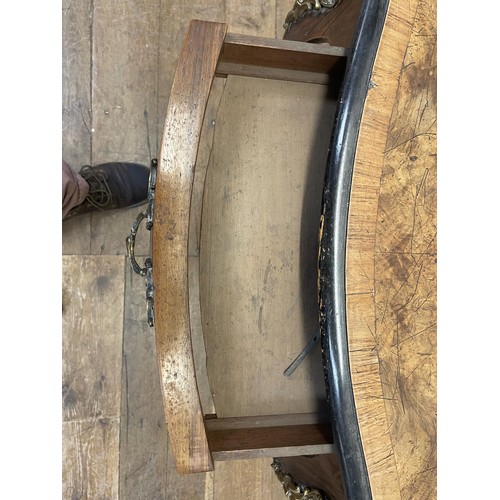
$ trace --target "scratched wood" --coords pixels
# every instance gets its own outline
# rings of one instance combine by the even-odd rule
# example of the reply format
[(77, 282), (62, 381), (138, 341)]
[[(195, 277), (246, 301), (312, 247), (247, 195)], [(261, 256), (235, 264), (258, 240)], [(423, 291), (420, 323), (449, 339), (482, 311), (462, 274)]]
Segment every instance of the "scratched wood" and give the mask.
[(158, 62), (160, 70), (158, 76), (158, 121), (157, 126), (160, 133), (163, 129), (165, 116), (175, 71), (183, 41), (191, 19), (197, 19), (205, 21), (226, 22), (225, 9), (225, 2), (218, 2), (211, 0), (198, 0), (181, 4), (177, 2), (161, 2), (160, 9), (159, 43)]
[(286, 13), (290, 8), (291, 0), (275, 0), (271, 1), (261, 0), (257, 2), (243, 2), (236, 0), (215, 1), (211, 0), (198, 0), (180, 5), (174, 2), (161, 2), (160, 8), (159, 51), (158, 57), (159, 61), (158, 110), (158, 129), (162, 131), (164, 117), (166, 110), (174, 73), (182, 43), (190, 20), (195, 19), (219, 22), (228, 24), (228, 32), (281, 38), (284, 31), (282, 27)]
[[(170, 2), (144, 1), (113, 4), (99, 0), (95, 2), (78, 2), (64, 0), (63, 8), (63, 155), (77, 171), (82, 165), (111, 160), (132, 160), (148, 164), (151, 156), (157, 155), (172, 80), (182, 41), (190, 19), (194, 17), (206, 20), (226, 21), (224, 2), (201, 1), (180, 6)], [(167, 494), (161, 493), (163, 471), (155, 450), (152, 462), (156, 461), (158, 478), (153, 476), (151, 463), (147, 474), (142, 475), (140, 485), (132, 485), (133, 464), (140, 465), (146, 456), (147, 443), (152, 443), (164, 430), (144, 421), (139, 434), (141, 393), (149, 394), (155, 383), (148, 357), (148, 342), (132, 338), (138, 334), (138, 323), (126, 320), (123, 333), (127, 355), (129, 386), (127, 390), (125, 368), (122, 379), (113, 381), (113, 385), (126, 393), (135, 412), (128, 425), (129, 443), (120, 442), (120, 464), (116, 459), (118, 450), (116, 438), (124, 439), (124, 422), (113, 419), (90, 428), (71, 422), (63, 422), (64, 461), (73, 478), (82, 477), (78, 468), (82, 466), (93, 469), (94, 474), (83, 479), (95, 482), (88, 497), (98, 497), (92, 491), (105, 491), (111, 497), (122, 487), (122, 498), (133, 498), (138, 488), (142, 488), (143, 498), (214, 498), (212, 483), (208, 479), (204, 486), (191, 487), (193, 479), (179, 479), (175, 472), (171, 453), (167, 461)], [(92, 254), (123, 254), (125, 238), (138, 209), (133, 209), (122, 219), (110, 213), (97, 217), (87, 215), (63, 223), (63, 254), (79, 254), (82, 260), (70, 268), (75, 277), (82, 273), (82, 263)], [(253, 19), (255, 30), (238, 25), (238, 10), (236, 4), (230, 7), (235, 32), (268, 36), (281, 35), (284, 17), (281, 13), (289, 10), (289, 1), (279, 0), (272, 3), (248, 4), (244, 15)], [(134, 276), (138, 280), (133, 286), (128, 276), (125, 287), (133, 295), (126, 300), (126, 319), (140, 313), (141, 280)], [(81, 314), (81, 321), (100, 329), (96, 316), (86, 309)], [(149, 253), (149, 239), (139, 234), (138, 255)], [(232, 482), (234, 497), (239, 498), (237, 474), (228, 473), (223, 481)], [(104, 344), (101, 349), (106, 356), (121, 352), (121, 348)], [(76, 356), (77, 344), (68, 342), (64, 357)], [(264, 477), (257, 466), (256, 473), (250, 476), (257, 483)], [(91, 377), (92, 368), (82, 367), (82, 378)], [(123, 475), (117, 483), (116, 468), (123, 466)], [(266, 491), (265, 487), (254, 486), (254, 491)], [(273, 23), (267, 16), (277, 11)], [(270, 464), (258, 462), (264, 471)], [(92, 462), (84, 457), (91, 451)], [(226, 463), (225, 470), (229, 471), (233, 464)], [(259, 21), (259, 15), (267, 17), (265, 22)], [(130, 367), (135, 367), (132, 381)], [(118, 302), (111, 308), (120, 307)]]
[[(90, 0), (81, 2), (73, 0), (64, 0), (62, 4), (62, 29), (63, 33), (62, 46), (62, 157), (73, 168), (78, 171), (80, 167), (91, 162), (91, 129), (92, 125), (91, 92), (91, 41), (92, 31), (89, 21), (92, 11), (92, 5)], [(62, 229), (62, 250), (64, 254), (90, 254), (90, 214), (75, 220), (64, 221)]]
[(66, 498), (118, 498), (119, 430), (121, 399), (120, 383), (121, 377), (121, 355), (123, 324), (124, 258), (112, 256), (64, 256), (63, 261), (63, 318), (62, 372), (63, 468), (63, 489)]
[(171, 499), (202, 500), (216, 500), (213, 491), (213, 483), (216, 472), (206, 472), (187, 474), (180, 474), (176, 468), (176, 461), (173, 455), (171, 447), (169, 447), (167, 461), (167, 483), (168, 487), (166, 496), (161, 498)]
[[(150, 0), (128, 0), (117, 2), (110, 0), (99, 0), (94, 3), (93, 19), (92, 70), (92, 161), (94, 165), (109, 161), (133, 161), (149, 166), (151, 157), (157, 156), (158, 146), (157, 111), (158, 41), (159, 18), (158, 5)], [(139, 209), (135, 208), (104, 213), (92, 214), (91, 254), (126, 254), (124, 240)], [(148, 242), (137, 242), (136, 251), (140, 254), (146, 254), (150, 251)]]
[(245, 34), (257, 35), (269, 37), (274, 37), (275, 33), (276, 17), (276, 6), (278, 2), (275, 0), (257, 0), (250, 2), (241, 2), (241, 0), (225, 0), (225, 9), (226, 21), (228, 25), (228, 31), (236, 33)]
[(390, 430), (401, 490), (401, 498), (436, 498), (437, 433), (436, 410), (436, 293), (437, 289), (436, 268), (437, 236), (436, 205), (437, 182), (436, 157), (436, 5), (432, 0), (421, 0), (418, 5), (412, 33), (403, 62), (396, 101), (390, 124), (383, 169), (378, 211), (375, 271), (377, 320), (376, 329), (386, 411), (391, 425)]
[[(62, 155), (69, 165), (77, 166), (90, 162), (92, 114), (91, 103), (91, 41), (92, 33), (88, 18), (92, 13), (91, 1), (62, 0), (62, 28), (64, 35), (62, 43)], [(79, 77), (75, 78), (76, 73)]]
[(219, 500), (231, 500), (236, 498), (240, 498), (256, 500), (260, 499), (273, 500), (283, 500), (285, 497), (282, 486), (276, 477), (271, 465), (272, 459), (266, 458), (256, 459), (240, 460), (229, 462), (216, 462), (215, 467), (215, 475), (213, 488), (214, 494), (213, 498)]
[(62, 457), (62, 499), (83, 499), (104, 498), (116, 500), (119, 498), (119, 483), (118, 479), (120, 426), (119, 419), (113, 418), (101, 418), (94, 420), (67, 421), (62, 423), (62, 438), (63, 442)]
[[(127, 266), (125, 276), (125, 287), (123, 357), (122, 398), (120, 440), (120, 499), (155, 498), (167, 498), (167, 471), (168, 441), (162, 401), (160, 395), (160, 384), (157, 366), (154, 330), (148, 326), (146, 317), (145, 286), (144, 280)], [(138, 262), (142, 263), (145, 257), (137, 257)]]
[(158, 363), (169, 432), (170, 443), (173, 449), (178, 471), (183, 473), (209, 471), (213, 467), (204, 428), (202, 408), (198, 393), (193, 358), (189, 314), (188, 255), (190, 207), (198, 143), (200, 139), (205, 109), (227, 26), (220, 23), (206, 23), (193, 20), (182, 47), (167, 112), (158, 168), (153, 231), (153, 276), (155, 287), (155, 303), (161, 306), (155, 308), (155, 321)]
[(374, 498), (435, 498), (435, 482), (435, 308), (435, 154), (435, 27), (435, 5), (431, 3), (392, 1), (372, 75), (373, 88), (369, 91), (361, 124), (356, 156), (350, 207), (347, 253), (347, 308), (351, 373), (361, 435)]
[(335, 102), (327, 98), (327, 88), (322, 86), (237, 77), (228, 77), (219, 112), (210, 166), (208, 170), (202, 219), (201, 282), (202, 317), (207, 350), (208, 370), (217, 416), (224, 417), (320, 411), (325, 399), (320, 349), (316, 350), (290, 378), (283, 377), (283, 371), (299, 352), (318, 327), (316, 276), (317, 240), (324, 169)]
[(389, 123), (396, 94), (400, 70), (411, 31), (416, 4), (395, 1), (390, 5), (372, 76), (375, 86), (369, 91), (360, 128), (354, 170), (350, 205), (346, 259), (347, 312), (351, 374), (359, 425), (372, 492), (374, 498), (400, 498), (399, 478), (390, 433), (390, 423), (387, 419), (378, 361), (374, 300), (374, 256), (378, 202), (381, 172), (388, 133)]

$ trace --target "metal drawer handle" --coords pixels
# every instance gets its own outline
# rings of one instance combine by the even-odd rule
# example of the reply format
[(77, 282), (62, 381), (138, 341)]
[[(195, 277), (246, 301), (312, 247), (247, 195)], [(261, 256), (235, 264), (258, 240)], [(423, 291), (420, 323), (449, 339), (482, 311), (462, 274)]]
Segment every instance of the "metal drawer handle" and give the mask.
[(127, 255), (134, 272), (145, 278), (146, 286), (147, 321), (150, 327), (154, 327), (154, 291), (152, 269), (152, 258), (147, 258), (144, 263), (144, 267), (139, 266), (135, 258), (135, 241), (138, 229), (143, 219), (147, 219), (146, 225), (146, 229), (151, 230), (153, 225), (155, 188), (156, 183), (157, 159), (153, 159), (151, 163), (151, 167), (148, 186), (148, 205), (147, 209), (140, 213), (134, 221), (131, 228), (131, 233), (126, 239)]

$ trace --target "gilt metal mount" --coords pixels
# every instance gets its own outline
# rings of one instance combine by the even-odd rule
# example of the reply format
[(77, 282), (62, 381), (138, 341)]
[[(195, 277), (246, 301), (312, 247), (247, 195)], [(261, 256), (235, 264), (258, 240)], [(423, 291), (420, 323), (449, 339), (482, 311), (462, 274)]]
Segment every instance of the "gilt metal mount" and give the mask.
[(146, 209), (138, 215), (132, 225), (130, 234), (126, 239), (127, 254), (133, 271), (145, 278), (146, 290), (147, 320), (150, 327), (154, 327), (154, 291), (152, 269), (152, 261), (150, 257), (145, 260), (143, 269), (138, 263), (135, 258), (135, 241), (138, 229), (142, 220), (146, 219), (146, 229), (150, 231), (153, 225), (155, 191), (156, 183), (157, 159), (152, 159), (148, 187), (148, 205)]
[(324, 9), (330, 9), (335, 7), (339, 4), (341, 0), (314, 0), (310, 1), (300, 0), (296, 0), (292, 9), (287, 15), (283, 27), (287, 31), (291, 28), (292, 24), (310, 14), (321, 11)]
[(280, 463), (274, 458), (272, 465), (275, 473), (282, 485), (287, 499), (292, 500), (327, 500), (323, 493), (316, 489), (301, 485), (296, 483), (291, 475), (285, 473), (282, 468)]

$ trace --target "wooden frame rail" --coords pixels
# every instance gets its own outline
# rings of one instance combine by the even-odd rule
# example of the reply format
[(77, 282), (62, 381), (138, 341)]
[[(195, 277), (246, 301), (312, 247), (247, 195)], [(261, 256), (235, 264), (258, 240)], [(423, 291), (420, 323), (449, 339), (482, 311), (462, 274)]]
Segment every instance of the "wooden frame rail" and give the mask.
[(188, 259), (189, 229), (194, 173), (204, 114), (214, 77), (232, 74), (320, 84), (326, 84), (333, 78), (341, 79), (349, 49), (298, 42), (226, 34), (227, 28), (225, 24), (192, 20), (181, 50), (168, 105), (158, 165), (152, 238), (153, 244), (153, 272), (157, 353), (164, 404), (171, 447), (179, 473), (201, 472), (213, 469), (213, 460), (267, 455), (316, 454), (333, 452), (331, 434), (321, 417), (313, 414), (306, 416), (279, 416), (242, 420), (237, 428), (233, 420), (204, 417), (198, 391), (191, 335)]
[(327, 85), (334, 78), (341, 78), (345, 69), (345, 62), (350, 50), (346, 48), (313, 44), (299, 41), (288, 41), (228, 33), (225, 38), (223, 50), (218, 63), (216, 72), (218, 76), (234, 75), (256, 77)]
[(264, 457), (328, 454), (334, 452), (331, 425), (327, 415), (311, 414), (272, 415), (268, 416), (228, 418), (218, 418), (214, 415), (206, 415), (205, 426), (212, 456), (216, 460), (225, 460)]

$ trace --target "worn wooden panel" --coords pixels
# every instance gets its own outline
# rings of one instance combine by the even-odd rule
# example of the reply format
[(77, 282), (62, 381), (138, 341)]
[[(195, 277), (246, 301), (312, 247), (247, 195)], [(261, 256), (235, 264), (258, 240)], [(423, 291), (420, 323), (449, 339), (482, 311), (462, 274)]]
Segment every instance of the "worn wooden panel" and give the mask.
[(92, 107), (91, 98), (91, 72), (92, 2), (88, 1), (62, 0), (62, 29), (63, 33), (62, 48), (62, 155), (69, 165), (74, 166), (76, 170), (82, 165), (90, 162), (91, 152)]
[(63, 468), (62, 473), (62, 499), (102, 499), (119, 500), (118, 474), (119, 464), (119, 446), (120, 426), (119, 419), (113, 418), (99, 418), (95, 419), (74, 420), (62, 423), (63, 452), (62, 457)]
[(377, 332), (380, 367), (386, 411), (391, 424), (390, 431), (401, 488), (401, 498), (436, 498), (437, 435), (436, 404), (436, 275), (435, 255), (423, 254), (413, 258), (399, 254), (381, 254), (377, 259)]
[(373, 85), (367, 97), (357, 148), (350, 208), (347, 256), (348, 325), (351, 373), (361, 435), (374, 498), (435, 498), (436, 421), (435, 416), (435, 311), (436, 307), (435, 284), (435, 176), (435, 6), (423, 1), (411, 3), (392, 1), (372, 76)]
[(265, 499), (268, 500), (283, 500), (285, 497), (282, 486), (276, 477), (271, 465), (273, 459), (267, 458), (258, 459), (240, 460), (229, 462), (216, 462), (215, 466), (214, 491), (213, 498), (219, 500), (232, 500), (238, 498), (253, 500)]
[(218, 417), (277, 413), (318, 411), (325, 397), (320, 353), (318, 348), (290, 378), (283, 377), (284, 370), (318, 327), (316, 277), (317, 241), (324, 167), (335, 103), (327, 98), (327, 90), (321, 86), (229, 77), (219, 111), (211, 163), (208, 170), (202, 224), (201, 267), (201, 290), (203, 323), (208, 355), (208, 371)]
[(327, 414), (309, 413), (311, 414), (286, 414), (225, 418), (218, 418), (214, 415), (207, 416), (205, 424), (212, 454), (213, 460), (239, 460), (251, 458), (325, 454), (332, 453), (334, 449), (330, 423)]
[(166, 110), (174, 73), (183, 39), (191, 19), (228, 23), (228, 32), (279, 38), (284, 31), (281, 27), (283, 23), (280, 16), (281, 12), (287, 11), (290, 0), (274, 0), (270, 3), (264, 0), (243, 3), (237, 0), (228, 0), (217, 2), (210, 0), (199, 0), (180, 5), (174, 2), (161, 2), (160, 9), (160, 19), (159, 66), (160, 70), (158, 84), (158, 127), (160, 131), (163, 126), (163, 121)]
[[(95, 34), (93, 57), (83, 49), (84, 39), (82, 29), (89, 29), (89, 46), (93, 19), (91, 10), (87, 11), (84, 4), (67, 3), (62, 6), (72, 8), (74, 16), (77, 11), (79, 19), (74, 21), (80, 28), (73, 30), (74, 38), (64, 35), (63, 42), (67, 47), (78, 51), (82, 62), (86, 57), (89, 62), (88, 71), (85, 64), (74, 64), (76, 60), (72, 60), (67, 80), (62, 85), (82, 85), (91, 73), (95, 83), (94, 100), (119, 105), (121, 99), (128, 107), (105, 109), (103, 105), (95, 114), (96, 129), (92, 136), (95, 150), (94, 163), (107, 160), (116, 153), (111, 159), (128, 160), (134, 159), (145, 163), (149, 163), (149, 154), (144, 154), (146, 141), (143, 132), (147, 128), (144, 108), (139, 105), (145, 93), (150, 93), (150, 70), (144, 69), (154, 56), (149, 51), (154, 43), (148, 38), (149, 47), (139, 53), (135, 52), (138, 37), (143, 43), (146, 30), (149, 38), (154, 33), (163, 40), (162, 49), (156, 53), (158, 75), (151, 80), (159, 82), (158, 114), (153, 121), (148, 107), (148, 122), (152, 157), (157, 153), (158, 141), (154, 142), (163, 129), (163, 121), (172, 78), (180, 47), (190, 17), (223, 21), (224, 4), (207, 1), (182, 6), (168, 2), (143, 2), (112, 5), (94, 1), (96, 12), (94, 27)], [(90, 233), (90, 216), (81, 217), (63, 224), (63, 252), (73, 254), (104, 253), (124, 253), (124, 238), (128, 234), (130, 224), (139, 209), (131, 209), (123, 222), (109, 213), (99, 217), (94, 217), (92, 250), (88, 241)], [(203, 487), (193, 486), (194, 476), (179, 479), (173, 471), (173, 460), (170, 455), (167, 465), (172, 468), (168, 475), (168, 498), (197, 498), (191, 490), (203, 491), (203, 498), (213, 498), (212, 486), (205, 482)], [(91, 117), (89, 112), (89, 122), (82, 120), (78, 127), (78, 134), (68, 150), (77, 151), (79, 147), (90, 143)], [(137, 349), (137, 364), (143, 353), (142, 360), (146, 363), (146, 344), (135, 343), (129, 338), (130, 349)], [(148, 392), (148, 388), (138, 383), (129, 388), (128, 394), (133, 402), (141, 398), (135, 392)], [(109, 438), (116, 430), (106, 432), (108, 446), (102, 451), (110, 456), (104, 460), (116, 460), (116, 447), (109, 445)], [(65, 245), (71, 230), (83, 241), (83, 245)], [(142, 255), (148, 253), (148, 240), (140, 235), (139, 251)], [(77, 158), (70, 162), (76, 169), (91, 160), (89, 151), (89, 158), (81, 161)], [(142, 436), (145, 441), (152, 441), (157, 431), (149, 426), (152, 436), (146, 437), (144, 430)], [(124, 336), (137, 334), (133, 327), (125, 327)], [(142, 370), (148, 371), (155, 368), (150, 366), (142, 368), (135, 364), (135, 375)], [(88, 310), (81, 319), (88, 322), (93, 317)], [(237, 482), (233, 484), (234, 497), (239, 497)], [(78, 276), (83, 270), (75, 265), (73, 272)], [(261, 34), (272, 37), (272, 33), (264, 33), (248, 31), (249, 34)], [(139, 301), (141, 292), (137, 290), (137, 308), (141, 307)], [(282, 18), (274, 22), (281, 30)], [(270, 467), (267, 461), (260, 466), (265, 470)], [(109, 354), (116, 348), (106, 347), (105, 351)], [(300, 346), (296, 346), (290, 355), (291, 359)], [(239, 15), (235, 6), (232, 14), (235, 18)], [(122, 120), (115, 119), (115, 113), (121, 113)], [(71, 124), (64, 129), (63, 136), (71, 129)], [(89, 437), (90, 430), (79, 433)], [(94, 63), (94, 72), (90, 73), (90, 65)], [(160, 29), (155, 28), (155, 23), (162, 23)], [(97, 449), (95, 441), (89, 449)], [(81, 376), (88, 376), (86, 367)], [(127, 450), (133, 453), (130, 441)], [(70, 429), (66, 435), (71, 436), (74, 430)], [(232, 464), (226, 464), (225, 470), (229, 470)], [(116, 483), (114, 478), (110, 483), (115, 487)], [(140, 459), (144, 457), (139, 447)], [(132, 364), (130, 351), (128, 361)], [(164, 86), (164, 80), (171, 82)], [(154, 18), (160, 12), (159, 19)], [(236, 28), (234, 32), (243, 32)], [(150, 126), (154, 120), (156, 125)], [(128, 463), (129, 471), (132, 463)], [(108, 136), (101, 138), (103, 133)], [(127, 153), (124, 159), (122, 153)], [(130, 425), (129, 433), (133, 431)], [(132, 142), (135, 146), (129, 147)]]
[[(64, 0), (62, 6), (62, 158), (77, 171), (85, 164), (90, 164), (91, 158), (91, 136), (92, 120), (91, 87), (91, 71), (92, 3), (88, 1), (79, 2), (72, 0)], [(90, 254), (90, 216), (83, 216), (76, 220), (71, 220), (63, 223), (62, 232), (62, 250), (64, 254)]]
[(391, 424), (390, 430), (403, 498), (435, 498), (437, 455), (436, 354), (437, 290), (436, 267), (437, 231), (436, 104), (436, 5), (433, 1), (421, 0), (418, 5), (413, 30), (402, 66), (396, 104), (393, 111), (383, 168), (377, 225), (376, 290), (377, 321), (376, 330), (379, 345), (380, 367), (387, 413)]
[(215, 2), (211, 0), (198, 0), (181, 4), (177, 2), (161, 2), (159, 20), (159, 41), (158, 64), (159, 68), (158, 81), (158, 131), (162, 132), (170, 93), (182, 43), (191, 19), (196, 19), (207, 21), (226, 22), (225, 2)]
[[(121, 500), (143, 498), (167, 498), (167, 457), (168, 439), (160, 388), (159, 375), (157, 366), (154, 330), (148, 326), (146, 316), (145, 283), (143, 279), (132, 271), (127, 264), (125, 287), (126, 291), (125, 296), (124, 325), (122, 394), (120, 451), (120, 496)], [(137, 258), (141, 264), (144, 258)]]
[(116, 257), (64, 256), (63, 261), (63, 342), (62, 350), (63, 366), (63, 421), (78, 419), (119, 416), (120, 394), (122, 332), (123, 325), (124, 257)]
[(203, 415), (215, 413), (215, 409), (207, 372), (207, 366), (206, 347), (203, 333), (200, 296), (199, 285), (200, 285), (199, 262), (199, 257), (192, 256), (188, 258), (189, 304), (191, 339), (191, 343), (193, 351), (197, 388), (200, 400)]
[(384, 166), (381, 188), (377, 232), (377, 252), (394, 252), (415, 255), (423, 253), (435, 253), (437, 248), (436, 227), (437, 184), (436, 159), (436, 136), (437, 128), (436, 101), (437, 55), (436, 50), (435, 3), (431, 1), (425, 4), (419, 3), (412, 36), (408, 45), (399, 82), (398, 97), (393, 112), (386, 148), (386, 160)]
[(347, 297), (349, 352), (353, 390), (355, 397), (356, 409), (365, 458), (367, 465), (372, 492), (374, 498), (399, 498), (399, 481), (389, 431), (390, 422), (388, 422), (384, 403), (384, 395), (381, 382), (379, 360), (375, 334), (375, 322), (374, 299), (373, 293), (361, 294), (357, 293)]
[(201, 230), (201, 220), (203, 196), (206, 174), (212, 151), (214, 134), (219, 106), (225, 84), (225, 79), (217, 78), (213, 82), (205, 113), (197, 154), (190, 208), (188, 255), (189, 304), (191, 337), (196, 375), (197, 387), (203, 414), (210, 414), (215, 412), (213, 400), (209, 383), (206, 365), (206, 350), (203, 333), (199, 287), (200, 279), (199, 259)]
[(217, 122), (218, 112), (226, 80), (225, 78), (215, 78), (213, 82), (206, 108), (197, 154), (193, 187), (193, 193), (191, 199), (191, 206), (188, 251), (190, 257), (199, 256), (200, 252), (201, 220), (203, 197), (207, 169), (210, 162), (213, 147), (214, 133)]
[[(149, 166), (151, 157), (156, 157), (158, 148), (157, 109), (158, 48), (159, 14), (157, 1), (147, 0), (127, 0), (119, 2), (108, 0), (98, 0), (94, 3), (92, 56), (93, 60), (92, 83), (93, 120), (92, 163), (96, 164), (108, 161), (134, 161)], [(95, 254), (126, 254), (124, 240), (139, 209), (130, 209), (92, 215), (92, 229), (91, 252)], [(140, 254), (149, 254), (149, 246), (138, 243), (135, 250)]]
[(311, 83), (328, 84), (330, 78), (334, 76), (334, 70), (337, 79), (342, 79), (345, 60), (349, 50), (341, 47), (327, 46), (289, 40), (285, 41), (266, 37), (258, 37), (228, 33), (225, 39), (224, 48), (217, 67), (217, 75), (237, 75)]
[(72, 494), (68, 498), (94, 498), (117, 498), (119, 455), (119, 427), (121, 396), (120, 390), (121, 372), (121, 358), (123, 323), (124, 257), (65, 256), (63, 260), (62, 386), (63, 452), (63, 490)]
[(400, 483), (390, 432), (391, 423), (387, 418), (379, 364), (375, 317), (375, 244), (380, 183), (392, 110), (395, 102), (402, 62), (411, 32), (417, 3), (393, 1), (390, 6), (371, 78), (374, 86), (368, 92), (358, 138), (349, 211), (348, 237), (346, 255), (346, 272), (347, 312), (351, 375), (360, 431), (372, 492), (374, 498), (399, 498), (401, 494)]
[(331, 427), (329, 423), (315, 424), (265, 427), (257, 427), (237, 429), (230, 429), (207, 431), (210, 447), (214, 459), (221, 460), (228, 460), (238, 458), (244, 458), (270, 456), (282, 456), (308, 454), (321, 454), (333, 452)]
[(205, 111), (218, 57), (221, 50), (227, 26), (220, 23), (202, 22), (194, 20), (191, 24), (183, 44), (166, 117), (157, 177), (153, 234), (153, 275), (155, 290), (155, 303), (162, 306), (155, 308), (155, 322), (158, 358), (164, 403), (167, 416), (170, 440), (179, 471), (185, 473), (213, 470), (203, 423), (203, 415), (197, 386), (191, 338), (189, 310), (188, 256), (190, 207), (198, 145)]
[(274, 37), (275, 33), (276, 5), (276, 0), (255, 0), (251, 2), (242, 2), (239, 0), (225, 0), (225, 13), (229, 31), (236, 33)]
[(206, 472), (186, 474), (181, 474), (177, 472), (175, 459), (172, 453), (170, 446), (168, 450), (167, 467), (167, 492), (166, 499), (207, 500), (216, 500), (213, 491), (213, 485), (215, 472)]

